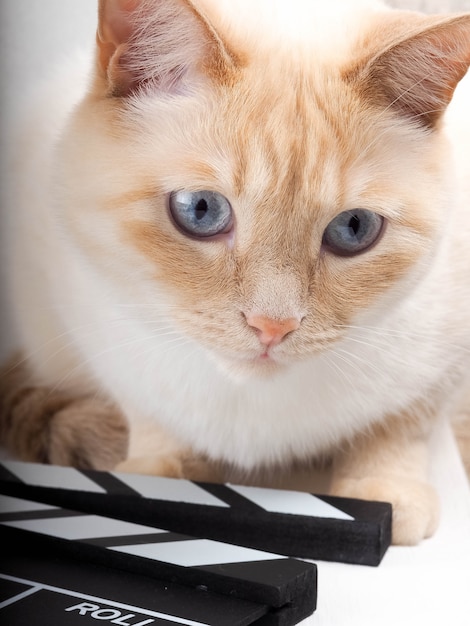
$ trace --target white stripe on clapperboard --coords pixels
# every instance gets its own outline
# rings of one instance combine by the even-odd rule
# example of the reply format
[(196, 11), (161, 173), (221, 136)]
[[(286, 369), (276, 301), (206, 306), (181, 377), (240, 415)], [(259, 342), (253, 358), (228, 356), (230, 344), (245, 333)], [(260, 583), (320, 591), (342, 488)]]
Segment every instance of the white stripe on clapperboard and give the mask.
[[(228, 487), (269, 512), (294, 514), (335, 519), (354, 520), (351, 516), (309, 493), (294, 491), (241, 486), (229, 484)], [(167, 478), (131, 474), (111, 473), (146, 498), (223, 507), (230, 506), (190, 481), (181, 479)], [(93, 492), (106, 493), (101, 487), (73, 468), (9, 461), (4, 461), (3, 465), (19, 478), (28, 484), (49, 487), (59, 487)]]
[(0, 609), (14, 602), (19, 601), (25, 596), (42, 590), (51, 591), (76, 598), (98, 602), (121, 609), (135, 611), (144, 615), (157, 618), (164, 619), (171, 622), (188, 626), (210, 626), (206, 623), (198, 622), (150, 610), (89, 595), (76, 592), (70, 590), (15, 577), (7, 575), (0, 574), (0, 578), (11, 581), (35, 586), (33, 590), (28, 590), (29, 593), (24, 592), (0, 604)]
[(281, 555), (214, 541), (203, 539), (189, 539), (191, 540), (163, 543), (155, 543), (131, 545), (115, 547), (110, 546), (111, 550), (186, 567), (198, 567), (223, 564), (224, 563), (238, 563), (268, 561), (278, 560), (287, 558)]
[(65, 488), (77, 490), (101, 493), (107, 493), (104, 489), (72, 467), (62, 467), (58, 468), (54, 466), (48, 465), (11, 461), (2, 461), (2, 464), (11, 472), (26, 483), (31, 485), (55, 488)]
[(19, 499), (14, 497), (4, 495), (0, 495), (0, 511), (2, 514), (9, 513), (34, 512), (35, 511), (57, 510), (58, 507), (53, 506), (37, 502)]
[[(223, 543), (206, 539), (196, 539), (188, 537), (187, 540), (151, 543), (133, 545), (130, 538), (129, 545), (107, 548), (117, 551), (177, 565), (188, 567), (241, 562), (275, 560), (286, 558), (275, 554), (241, 546)], [(130, 536), (160, 533), (164, 535), (168, 531), (105, 517), (85, 514), (68, 517), (2, 521), (0, 525), (11, 527), (70, 540), (86, 540), (91, 538), (116, 537)], [(16, 501), (19, 511), (31, 502), (7, 496), (0, 495), (0, 509), (4, 508), (2, 504), (6, 501), (11, 512)]]
[[(128, 536), (163, 533), (167, 533), (168, 531), (156, 528), (149, 527), (104, 517), (84, 514), (67, 517), (21, 520), (2, 521), (0, 524), (14, 527), (29, 531), (36, 532), (68, 540), (82, 540), (104, 538), (130, 535)], [(0, 502), (3, 507), (3, 496), (0, 496)]]
[(270, 512), (293, 514), (347, 520), (354, 520), (353, 517), (325, 502), (309, 493), (294, 491), (251, 487), (229, 484), (228, 487)]
[[(220, 500), (200, 487), (188, 480), (116, 473), (111, 473), (144, 497), (161, 499), (169, 501), (191, 503), (229, 508), (228, 504)], [(103, 488), (75, 469), (68, 467), (60, 467), (12, 461), (2, 461), (3, 465), (21, 480), (30, 485), (55, 488), (64, 488), (82, 491), (106, 493)]]
[[(284, 513), (347, 520), (353, 520), (353, 517), (318, 498), (309, 493), (295, 491), (250, 487), (228, 484), (227, 487), (238, 493), (267, 511), (277, 513)], [(114, 475), (141, 495), (147, 498), (227, 507), (228, 505), (189, 481), (171, 478), (115, 473)]]
[(188, 480), (132, 474), (112, 473), (113, 475), (136, 491), (144, 497), (151, 499), (158, 499), (175, 502), (179, 502), (224, 507), (229, 509), (229, 505)]

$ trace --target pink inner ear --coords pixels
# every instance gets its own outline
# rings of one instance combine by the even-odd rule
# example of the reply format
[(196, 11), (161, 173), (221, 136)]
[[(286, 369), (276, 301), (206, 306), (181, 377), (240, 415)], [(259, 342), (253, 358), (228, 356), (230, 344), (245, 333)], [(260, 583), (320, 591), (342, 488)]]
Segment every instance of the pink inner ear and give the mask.
[(394, 109), (429, 128), (433, 128), (439, 120), (452, 97), (454, 90), (467, 71), (470, 60), (470, 15), (463, 15), (452, 18), (444, 18), (437, 23), (433, 20), (427, 28), (387, 50), (377, 57), (369, 69), (368, 78), (371, 93), (382, 93)]
[(99, 25), (97, 39), (101, 77), (107, 81), (107, 94), (126, 97), (143, 85), (166, 92), (182, 91), (197, 76), (197, 84), (202, 73), (211, 80), (231, 80), (235, 66), (233, 58), (206, 17), (197, 10), (189, 0), (99, 0)]
[(133, 35), (136, 23), (135, 16), (145, 0), (100, 0), (99, 7), (99, 22), (97, 34), (97, 43), (99, 55), (99, 62), (101, 69), (107, 78), (113, 92), (117, 95), (125, 95), (131, 92), (137, 85), (139, 81), (122, 63), (122, 58)]
[(138, 9), (143, 0), (101, 0), (100, 4), (99, 27), (99, 31), (100, 37), (104, 43), (112, 43), (115, 47), (127, 42), (132, 34), (133, 26), (132, 14)]

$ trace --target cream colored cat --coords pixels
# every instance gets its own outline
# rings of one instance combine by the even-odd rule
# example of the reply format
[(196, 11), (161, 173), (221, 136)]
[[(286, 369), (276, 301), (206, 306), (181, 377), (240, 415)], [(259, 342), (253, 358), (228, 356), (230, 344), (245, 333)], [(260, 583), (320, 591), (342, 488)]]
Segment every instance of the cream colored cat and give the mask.
[(437, 421), (455, 411), (470, 364), (470, 89), (466, 78), (445, 112), (470, 62), (470, 15), (435, 17), (392, 11), (375, 2), (318, 2), (310, 0), (100, 0), (96, 58), (89, 79), (86, 62), (66, 68), (45, 93), (26, 129), (19, 174), (14, 183), (9, 241), (10, 297), (17, 322), (21, 366), (5, 366), (0, 393), (3, 441), (22, 458), (107, 468), (124, 458), (130, 424), (130, 451), (122, 468), (182, 475), (198, 457), (221, 462), (243, 472), (285, 468), (295, 461), (332, 458), (332, 493), (391, 501), (394, 507), (393, 541), (411, 545), (432, 534), (438, 522), (438, 499), (426, 481), (427, 441)]

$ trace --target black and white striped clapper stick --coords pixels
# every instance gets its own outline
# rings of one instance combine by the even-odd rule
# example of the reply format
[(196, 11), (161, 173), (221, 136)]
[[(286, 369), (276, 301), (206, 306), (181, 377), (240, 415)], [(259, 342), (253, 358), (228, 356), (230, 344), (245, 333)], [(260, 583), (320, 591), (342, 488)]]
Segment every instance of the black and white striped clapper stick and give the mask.
[(234, 485), (193, 482), (187, 480), (92, 471), (80, 471), (76, 469), (16, 462), (3, 462), (0, 466), (0, 492), (33, 499), (51, 504), (91, 513), (108, 515), (131, 522), (157, 526), (176, 532), (195, 535), (295, 557), (370, 565), (378, 565), (391, 542), (391, 504), (328, 496), (316, 496), (309, 493)]
[(44, 508), (40, 503), (2, 495), (0, 499), (0, 534), (3, 538), (2, 545), (31, 541), (33, 546), (42, 541), (54, 551), (71, 557), (176, 583), (194, 590), (202, 588), (212, 593), (234, 597), (267, 606), (273, 611), (285, 611), (306, 616), (314, 611), (316, 600), (316, 566), (310, 563), (248, 548), (174, 533), (169, 531), (106, 517), (75, 512), (55, 507)]
[[(87, 561), (85, 555), (78, 559), (72, 557), (62, 548), (66, 540), (58, 541), (44, 536), (44, 541), (38, 539), (41, 535), (0, 525), (2, 540), (2, 557), (0, 561), (0, 623), (11, 626), (95, 626), (99, 623), (127, 626), (246, 626), (288, 626), (302, 620), (306, 607), (295, 605), (277, 609), (224, 594), (218, 594), (202, 589), (197, 589), (133, 572), (125, 569), (112, 568), (93, 561)], [(72, 517), (70, 513), (42, 504), (4, 497), (2, 504), (3, 515), (27, 520)]]

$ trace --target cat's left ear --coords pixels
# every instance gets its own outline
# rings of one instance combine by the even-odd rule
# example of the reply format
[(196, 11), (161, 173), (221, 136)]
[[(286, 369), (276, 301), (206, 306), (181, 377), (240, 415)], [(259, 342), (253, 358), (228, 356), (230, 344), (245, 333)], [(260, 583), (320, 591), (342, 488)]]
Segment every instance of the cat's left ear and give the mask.
[(435, 128), (452, 98), (456, 86), (466, 73), (470, 64), (470, 14), (459, 15), (450, 17), (418, 17), (414, 14), (404, 15), (394, 23), (393, 19), (394, 12), (390, 12), (393, 21), (390, 25), (384, 24), (383, 30), (377, 29), (375, 37), (382, 40), (379, 49), (344, 73), (347, 80), (359, 87), (362, 94), (373, 103), (396, 111), (401, 115), (429, 129)]
[(194, 79), (205, 77), (212, 80), (227, 81), (232, 79), (236, 70), (238, 59), (219, 35), (208, 19), (191, 0), (99, 0), (99, 21), (97, 33), (98, 61), (98, 70), (102, 79), (106, 80), (108, 93), (114, 96), (128, 96), (141, 86), (150, 86), (162, 91), (169, 92), (182, 89)]

